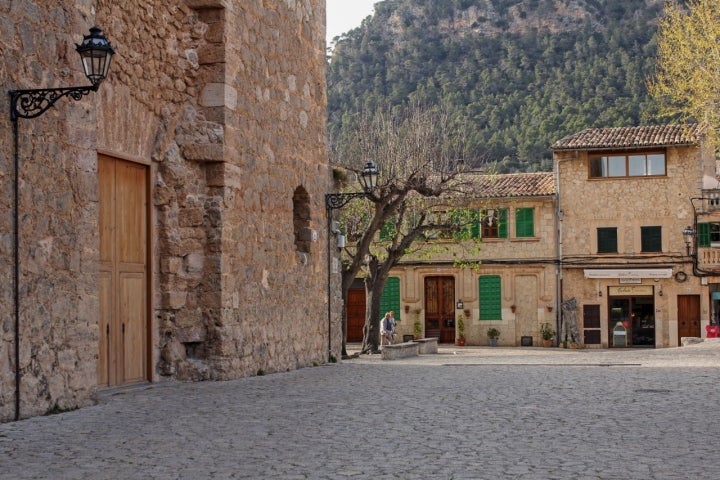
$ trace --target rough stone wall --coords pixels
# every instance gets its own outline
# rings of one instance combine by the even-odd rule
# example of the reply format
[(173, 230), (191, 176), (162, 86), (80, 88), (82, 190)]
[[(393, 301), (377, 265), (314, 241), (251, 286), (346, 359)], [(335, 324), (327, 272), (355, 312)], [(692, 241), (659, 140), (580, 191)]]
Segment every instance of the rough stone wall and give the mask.
[[(211, 315), (209, 321), (210, 335), (215, 340), (212, 355), (215, 374), (222, 378), (295, 368), (327, 361), (326, 276), (323, 203), (329, 177), (325, 157), (325, 110), (324, 1), (254, 1), (236, 2), (225, 10), (227, 30), (224, 116), (226, 120), (226, 177), (220, 193), (224, 204), (221, 309)], [(309, 209), (304, 228), (295, 228), (296, 215)], [(299, 191), (305, 203), (292, 201)]]
[[(19, 317), (22, 417), (44, 413), (49, 410), (88, 404), (96, 383), (97, 329), (98, 294), (97, 290), (98, 232), (97, 224), (95, 134), (96, 111), (91, 97), (79, 102), (62, 99), (41, 117), (33, 120), (19, 119), (19, 256), (20, 260)], [(72, 8), (64, 8), (56, 2), (25, 2), (0, 2), (0, 83), (7, 89), (24, 89), (87, 84), (74, 48), (91, 24), (92, 13), (88, 2), (80, 2)], [(6, 93), (0, 105), (0, 215), (0, 337), (0, 421), (14, 418), (15, 362), (13, 282), (13, 146), (8, 97)]]
[[(0, 4), (0, 79), (10, 88), (48, 87), (86, 84), (74, 46), (94, 23), (102, 28), (117, 50), (108, 79), (96, 93), (79, 102), (63, 100), (40, 119), (20, 122), (21, 168), (21, 323), (22, 417), (39, 414), (54, 408), (72, 408), (90, 403), (96, 390), (98, 345), (98, 261), (97, 152), (150, 165), (152, 213), (151, 379), (174, 378), (185, 380), (232, 378), (322, 363), (327, 360), (327, 304), (323, 196), (329, 180), (325, 154), (325, 89), (324, 0), (243, 1), (209, 0), (162, 1), (154, 0), (58, 2), (30, 1)], [(14, 337), (12, 289), (4, 283), (0, 297), (0, 421), (12, 418), (14, 409)], [(12, 277), (12, 143), (8, 134), (0, 140), (0, 206), (6, 214), (0, 217), (0, 266), (4, 278)], [(4, 132), (10, 131), (7, 103), (2, 105), (0, 123)]]
[(640, 254), (640, 227), (650, 225), (662, 226), (663, 252), (683, 252), (684, 244), (681, 232), (685, 225), (692, 223), (693, 213), (689, 199), (699, 193), (702, 176), (702, 165), (699, 161), (699, 148), (669, 148), (667, 154), (667, 173), (666, 177), (608, 180), (588, 180), (588, 160), (586, 152), (579, 152), (579, 158), (559, 162), (560, 188), (560, 207), (563, 211), (563, 222), (564, 238), (569, 240), (563, 244), (563, 255), (594, 255), (597, 251), (596, 228), (618, 226), (618, 253)]
[[(153, 196), (156, 223), (155, 338), (156, 374), (184, 379), (233, 378), (262, 372), (284, 370), (321, 362), (327, 358), (323, 243), (319, 238), (322, 222), (322, 197), (328, 178), (325, 158), (324, 1), (232, 2), (217, 0), (189, 0), (179, 7), (170, 2), (140, 2), (118, 5), (107, 2), (106, 17), (133, 40), (125, 46), (133, 52), (118, 74), (121, 85), (130, 85), (132, 103), (138, 103), (151, 112), (152, 146), (138, 150), (139, 158), (151, 157), (154, 163)], [(308, 193), (307, 252), (296, 254), (293, 194), (299, 187)], [(138, 69), (137, 62), (149, 55), (158, 75), (147, 75)], [(107, 128), (109, 149), (114, 151), (113, 140), (115, 128)], [(153, 19), (143, 25), (142, 18)]]

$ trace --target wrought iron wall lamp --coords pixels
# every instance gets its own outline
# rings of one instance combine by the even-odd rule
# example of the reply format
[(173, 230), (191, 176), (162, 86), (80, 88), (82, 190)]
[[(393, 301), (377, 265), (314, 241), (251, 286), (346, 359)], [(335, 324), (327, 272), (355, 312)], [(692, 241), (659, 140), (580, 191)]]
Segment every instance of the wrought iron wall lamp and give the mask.
[(326, 213), (328, 225), (327, 239), (327, 283), (328, 305), (328, 359), (332, 362), (331, 337), (331, 257), (330, 253), (331, 249), (330, 234), (333, 230), (332, 225), (332, 210), (341, 208), (355, 198), (360, 198), (369, 196), (377, 186), (378, 170), (374, 162), (368, 161), (359, 176), (359, 181), (362, 188), (362, 192), (341, 193), (329, 193), (325, 195), (325, 199)]
[(75, 48), (81, 58), (84, 72), (92, 84), (87, 86), (12, 90), (8, 91), (10, 98), (10, 112), (13, 134), (14, 162), (13, 221), (13, 282), (15, 362), (15, 421), (20, 419), (20, 369), (19, 306), (19, 194), (19, 165), (18, 118), (30, 119), (39, 117), (63, 97), (69, 97), (77, 101), (91, 92), (96, 92), (107, 75), (114, 50), (100, 28), (92, 27), (89, 35), (85, 35), (82, 42)]

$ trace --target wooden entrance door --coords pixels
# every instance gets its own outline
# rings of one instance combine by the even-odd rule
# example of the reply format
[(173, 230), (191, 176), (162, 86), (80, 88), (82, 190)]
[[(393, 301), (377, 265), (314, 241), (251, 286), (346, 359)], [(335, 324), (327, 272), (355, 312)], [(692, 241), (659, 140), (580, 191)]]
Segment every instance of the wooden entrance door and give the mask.
[(148, 360), (148, 287), (147, 274), (148, 238), (148, 168), (143, 165), (98, 155), (100, 251), (100, 272), (99, 291), (100, 317), (99, 321), (100, 333), (98, 371), (98, 384), (108, 386), (139, 382), (147, 380)]
[(454, 277), (450, 276), (433, 276), (425, 278), (425, 336), (429, 338), (433, 337), (437, 337), (441, 343), (455, 343), (455, 292)]
[(677, 299), (678, 309), (678, 344), (679, 346), (681, 337), (701, 337), (700, 320), (700, 295), (678, 295)]
[(366, 316), (366, 296), (364, 288), (349, 288), (346, 307), (347, 329), (347, 335), (346, 342), (363, 342), (363, 332)]

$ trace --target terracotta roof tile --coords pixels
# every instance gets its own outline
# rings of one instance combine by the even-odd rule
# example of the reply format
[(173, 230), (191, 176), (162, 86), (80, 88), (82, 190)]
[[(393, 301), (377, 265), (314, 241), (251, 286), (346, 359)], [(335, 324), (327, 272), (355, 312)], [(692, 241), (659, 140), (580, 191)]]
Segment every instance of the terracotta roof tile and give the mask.
[(684, 125), (664, 125), (608, 128), (596, 128), (586, 129), (578, 133), (567, 136), (555, 142), (552, 146), (551, 150), (602, 150), (607, 149), (661, 147), (679, 145), (695, 145), (699, 143), (700, 139), (706, 128), (697, 124), (686, 124)]
[(554, 174), (550, 172), (538, 172), (536, 173), (502, 174), (490, 175), (478, 175), (473, 181), (475, 184), (475, 193), (478, 198), (498, 198), (543, 196), (555, 195), (555, 189)]

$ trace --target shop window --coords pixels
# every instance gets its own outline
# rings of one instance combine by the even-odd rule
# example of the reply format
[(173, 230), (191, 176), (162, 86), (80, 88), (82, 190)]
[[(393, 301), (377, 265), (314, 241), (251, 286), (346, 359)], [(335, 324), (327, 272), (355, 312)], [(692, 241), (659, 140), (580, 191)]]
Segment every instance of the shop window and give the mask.
[(583, 331), (584, 337), (583, 342), (587, 345), (595, 345), (601, 343), (600, 316), (600, 305), (583, 305)]

